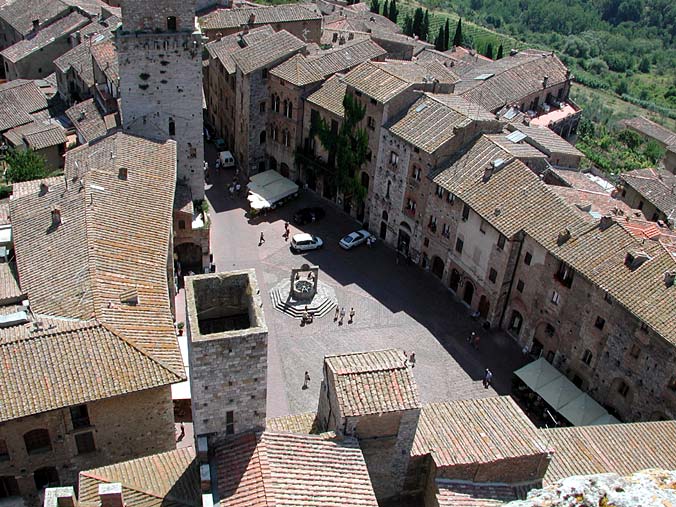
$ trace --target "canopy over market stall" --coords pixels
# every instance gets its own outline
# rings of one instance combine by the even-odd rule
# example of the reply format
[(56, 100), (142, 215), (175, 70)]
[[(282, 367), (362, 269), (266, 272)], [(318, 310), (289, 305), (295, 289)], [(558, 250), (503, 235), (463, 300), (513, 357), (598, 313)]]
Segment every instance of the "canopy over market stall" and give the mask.
[(286, 198), (297, 195), (299, 188), (297, 184), (273, 170), (269, 170), (250, 177), (250, 181), (247, 186), (250, 192), (247, 198), (253, 210), (260, 210), (270, 208), (274, 208)]
[(576, 386), (565, 376), (543, 358), (539, 358), (518, 370), (514, 373), (527, 387), (538, 395), (550, 406), (574, 426), (612, 424), (620, 422), (612, 416), (600, 405)]

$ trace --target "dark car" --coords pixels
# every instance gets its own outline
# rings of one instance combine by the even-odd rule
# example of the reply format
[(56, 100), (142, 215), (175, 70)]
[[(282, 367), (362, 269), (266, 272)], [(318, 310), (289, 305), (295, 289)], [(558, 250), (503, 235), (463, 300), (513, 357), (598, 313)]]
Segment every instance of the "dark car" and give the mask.
[(319, 207), (310, 207), (301, 209), (294, 214), (293, 218), (293, 222), (298, 225), (303, 225), (315, 222), (319, 220), (325, 216), (325, 212), (323, 208)]

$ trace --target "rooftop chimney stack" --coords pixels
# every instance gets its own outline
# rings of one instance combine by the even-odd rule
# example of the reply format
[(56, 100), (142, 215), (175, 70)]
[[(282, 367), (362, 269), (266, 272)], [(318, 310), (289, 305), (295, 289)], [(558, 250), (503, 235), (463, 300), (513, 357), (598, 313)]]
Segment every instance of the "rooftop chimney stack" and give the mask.
[(119, 483), (110, 483), (106, 484), (100, 484), (98, 487), (98, 492), (100, 499), (101, 507), (124, 507), (122, 491), (122, 485)]
[(40, 26), (40, 22), (39, 19), (36, 19), (32, 20), (32, 27), (34, 31), (38, 31)]
[(43, 507), (77, 507), (78, 504), (73, 487), (57, 487), (55, 488), (46, 488), (44, 496)]

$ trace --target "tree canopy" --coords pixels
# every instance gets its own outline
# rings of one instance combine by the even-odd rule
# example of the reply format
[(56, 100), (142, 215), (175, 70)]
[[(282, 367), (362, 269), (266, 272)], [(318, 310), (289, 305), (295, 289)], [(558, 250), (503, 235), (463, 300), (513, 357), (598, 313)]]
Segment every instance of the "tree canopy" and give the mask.
[(9, 151), (6, 157), (7, 168), (5, 173), (5, 177), (8, 182), (13, 183), (27, 181), (45, 177), (48, 173), (45, 159), (34, 151), (30, 150), (15, 149)]

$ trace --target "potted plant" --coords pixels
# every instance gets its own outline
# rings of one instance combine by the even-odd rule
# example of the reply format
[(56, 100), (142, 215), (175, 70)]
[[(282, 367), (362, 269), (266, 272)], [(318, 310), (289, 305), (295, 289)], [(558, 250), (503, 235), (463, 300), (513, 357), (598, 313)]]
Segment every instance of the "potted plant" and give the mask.
[(182, 337), (185, 324), (184, 322), (180, 322), (177, 324), (178, 334), (180, 337), (181, 335)]

